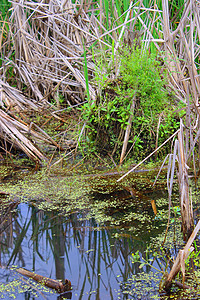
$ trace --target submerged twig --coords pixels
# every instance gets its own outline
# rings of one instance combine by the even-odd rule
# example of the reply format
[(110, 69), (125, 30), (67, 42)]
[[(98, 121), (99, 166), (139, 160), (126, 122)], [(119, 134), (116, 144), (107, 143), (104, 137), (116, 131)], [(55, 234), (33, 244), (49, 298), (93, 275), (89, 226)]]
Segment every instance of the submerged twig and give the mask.
[(54, 289), (59, 293), (62, 293), (71, 290), (71, 282), (67, 279), (66, 279), (64, 284), (61, 282), (57, 280), (54, 280), (50, 278), (44, 277), (46, 276), (39, 275), (33, 272), (27, 270), (23, 268), (19, 268), (14, 270), (19, 273), (21, 273), (20, 274), (28, 277), (31, 278), (39, 283), (46, 286), (47, 287)]

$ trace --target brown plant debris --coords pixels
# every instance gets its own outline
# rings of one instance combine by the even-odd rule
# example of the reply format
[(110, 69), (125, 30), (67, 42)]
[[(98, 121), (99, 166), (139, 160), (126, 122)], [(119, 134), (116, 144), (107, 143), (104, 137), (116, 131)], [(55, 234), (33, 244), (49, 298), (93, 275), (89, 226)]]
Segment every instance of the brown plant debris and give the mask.
[(32, 129), (31, 130), (31, 126), (27, 125), (26, 125), (22, 122), (11, 117), (5, 112), (1, 109), (0, 110), (0, 138), (20, 149), (25, 153), (33, 160), (37, 162), (44, 160), (46, 160), (46, 158), (36, 147), (30, 139), (30, 138), (26, 137), (26, 134), (29, 135), (37, 140), (41, 140), (53, 144), (58, 147), (57, 143), (52, 140), (47, 134), (43, 135), (39, 133)]
[(37, 282), (43, 285), (52, 289), (54, 289), (59, 293), (63, 293), (67, 291), (71, 290), (71, 284), (70, 280), (66, 279), (65, 278), (65, 283), (60, 282), (60, 281), (45, 277), (41, 275), (39, 275), (33, 272), (27, 270), (23, 268), (19, 268), (15, 270), (16, 272), (20, 273), (20, 274), (28, 277), (31, 278)]
[(185, 261), (189, 255), (194, 249), (194, 247), (192, 247), (192, 244), (196, 236), (200, 229), (200, 220), (199, 220), (194, 230), (186, 244), (183, 250), (180, 250), (176, 259), (171, 270), (166, 279), (163, 286), (164, 290), (168, 292), (169, 291), (170, 291), (172, 285), (172, 281), (181, 269), (183, 277), (183, 287), (184, 289), (185, 277)]

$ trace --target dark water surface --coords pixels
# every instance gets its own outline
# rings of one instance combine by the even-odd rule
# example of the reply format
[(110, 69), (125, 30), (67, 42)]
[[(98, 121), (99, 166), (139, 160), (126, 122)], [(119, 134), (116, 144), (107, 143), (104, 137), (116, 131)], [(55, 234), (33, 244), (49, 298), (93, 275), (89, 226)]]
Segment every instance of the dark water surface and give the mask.
[[(7, 299), (89, 299), (93, 300), (116, 299), (199, 299), (195, 296), (190, 298), (186, 295), (179, 296), (175, 294), (173, 296), (160, 295), (158, 291), (159, 283), (162, 275), (159, 271), (165, 264), (165, 257), (156, 252), (163, 239), (167, 218), (166, 210), (167, 197), (166, 193), (160, 190), (144, 194), (132, 187), (126, 187), (120, 190), (108, 192), (98, 190), (90, 192), (86, 197), (85, 192), (80, 206), (63, 213), (65, 208), (70, 204), (69, 200), (53, 210), (38, 209), (36, 202), (7, 205), (1, 210), (0, 239), (1, 245), (0, 260), (1, 264), (0, 273), (0, 298)], [(62, 280), (69, 279), (72, 284), (72, 291), (62, 296), (19, 274), (14, 270), (21, 267), (47, 277)], [(171, 255), (178, 251), (174, 243), (162, 251)], [(143, 258), (148, 260), (150, 264), (133, 263), (134, 259), (144, 262)], [(90, 209), (98, 203), (99, 207), (90, 215)], [(154, 199), (157, 206), (158, 213), (156, 217), (153, 204)], [(104, 218), (96, 215), (103, 211)]]

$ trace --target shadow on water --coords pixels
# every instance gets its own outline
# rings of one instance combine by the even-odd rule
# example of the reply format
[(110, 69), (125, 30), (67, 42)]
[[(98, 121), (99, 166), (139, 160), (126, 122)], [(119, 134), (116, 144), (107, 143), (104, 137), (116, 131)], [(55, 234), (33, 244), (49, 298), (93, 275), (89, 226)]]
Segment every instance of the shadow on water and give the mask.
[[(168, 297), (159, 295), (158, 288), (162, 274), (153, 268), (161, 270), (165, 262), (163, 256), (156, 255), (153, 249), (149, 250), (152, 244), (152, 238), (162, 236), (166, 225), (166, 219), (162, 219), (162, 214), (154, 215), (155, 211), (148, 195), (141, 195), (131, 186), (131, 190), (126, 188), (116, 192), (112, 191), (106, 194), (102, 191), (93, 191), (88, 195), (91, 204), (99, 205), (99, 209), (106, 216), (105, 220), (98, 216), (97, 212), (90, 213), (90, 209), (82, 204), (83, 207), (65, 214), (61, 213), (63, 208), (52, 211), (39, 210), (34, 204), (22, 203), (9, 203), (1, 208), (0, 229), (0, 242), (1, 246), (0, 257), (1, 268), (0, 273), (0, 297), (7, 299), (88, 299), (94, 300), (131, 299), (168, 299)], [(44, 287), (37, 283), (20, 275), (15, 271), (15, 267), (22, 267), (46, 277), (62, 280), (69, 279), (72, 283), (72, 291), (61, 295), (57, 294), (53, 291)], [(133, 264), (133, 256), (139, 249), (138, 258), (142, 263), (144, 257), (152, 263), (143, 265), (137, 262)], [(152, 197), (159, 199), (160, 192)], [(183, 297), (173, 299), (188, 299)], [(162, 213), (162, 205), (159, 209)]]

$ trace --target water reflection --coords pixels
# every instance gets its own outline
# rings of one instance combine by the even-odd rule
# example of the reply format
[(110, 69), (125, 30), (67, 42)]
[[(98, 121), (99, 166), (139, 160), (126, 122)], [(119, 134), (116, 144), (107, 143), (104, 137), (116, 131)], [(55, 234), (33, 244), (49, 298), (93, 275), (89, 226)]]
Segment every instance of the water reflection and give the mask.
[[(1, 261), (0, 280), (4, 284), (4, 288), (0, 290), (0, 296), (6, 299), (41, 299), (89, 299), (93, 300), (106, 299), (149, 299), (158, 294), (157, 289), (152, 293), (152, 286), (158, 287), (161, 276), (155, 272), (155, 281), (150, 282), (151, 290), (144, 293), (143, 286), (144, 278), (137, 282), (132, 279), (134, 274), (148, 274), (154, 271), (149, 265), (145, 265), (141, 268), (139, 263), (132, 264), (132, 254), (139, 250), (139, 256), (142, 262), (142, 256), (148, 259), (153, 257), (152, 266), (162, 270), (165, 261), (154, 257), (152, 253), (146, 252), (151, 234), (156, 235), (162, 231), (162, 227), (157, 223), (151, 229), (149, 233), (145, 223), (144, 228), (136, 222), (128, 222), (115, 226), (109, 223), (99, 225), (94, 218), (88, 218), (87, 214), (82, 211), (63, 216), (61, 212), (46, 212), (38, 210), (34, 205), (10, 203), (1, 209), (0, 228), (0, 240), (1, 246), (0, 257)], [(22, 267), (46, 277), (62, 280), (69, 279), (72, 283), (73, 290), (62, 295), (51, 292), (18, 275), (10, 268), (13, 266)], [(150, 202), (149, 206), (142, 204), (143, 210), (154, 215)], [(112, 216), (117, 218), (121, 216), (122, 211), (116, 209)], [(139, 293), (135, 294), (134, 289), (140, 289)], [(140, 234), (136, 235), (137, 230), (137, 226)], [(130, 230), (134, 225), (135, 231)], [(101, 201), (96, 197), (95, 201)], [(140, 209), (138, 204), (137, 209)]]
[[(10, 267), (13, 266), (22, 267), (47, 277), (60, 279), (64, 281), (65, 277), (72, 282), (73, 289), (72, 294), (68, 293), (64, 296), (47, 293), (45, 297), (45, 291), (39, 291), (39, 286), (35, 289), (30, 285), (24, 293), (18, 287), (13, 290), (18, 299), (34, 299), (35, 292), (39, 298), (57, 299), (63, 299), (69, 297), (73, 299), (128, 299), (128, 295), (123, 294), (121, 283), (126, 281), (131, 275), (141, 271), (138, 264), (133, 264), (131, 260), (131, 253), (136, 252), (139, 248), (141, 255), (146, 248), (146, 241), (143, 237), (131, 235), (130, 232), (123, 231), (122, 236), (120, 227), (112, 226), (101, 226), (97, 224), (93, 218), (87, 220), (83, 213), (74, 213), (65, 218), (60, 213), (39, 211), (36, 207), (25, 204), (12, 204), (1, 211), (1, 250), (0, 254), (2, 267), (1, 272), (1, 276), (2, 283), (8, 283), (19, 278)], [(0, 296), (5, 296), (4, 291)]]

